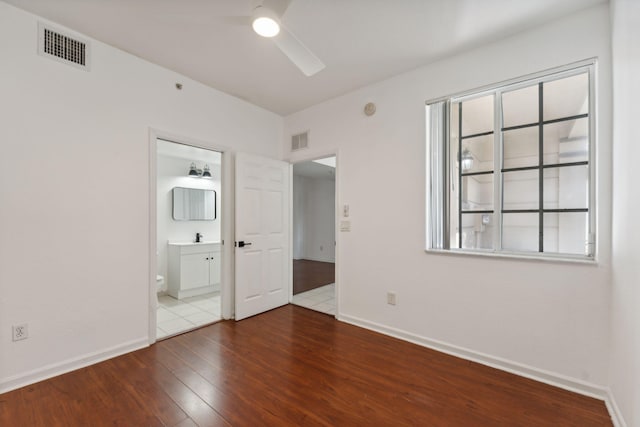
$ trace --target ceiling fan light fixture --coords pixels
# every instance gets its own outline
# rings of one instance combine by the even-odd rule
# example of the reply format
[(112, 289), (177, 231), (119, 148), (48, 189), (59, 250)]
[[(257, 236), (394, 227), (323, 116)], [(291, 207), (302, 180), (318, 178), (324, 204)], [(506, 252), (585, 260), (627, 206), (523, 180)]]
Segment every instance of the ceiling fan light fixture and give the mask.
[(279, 17), (270, 9), (263, 6), (259, 6), (254, 9), (252, 24), (253, 30), (260, 36), (269, 38), (277, 35), (280, 31), (280, 24)]

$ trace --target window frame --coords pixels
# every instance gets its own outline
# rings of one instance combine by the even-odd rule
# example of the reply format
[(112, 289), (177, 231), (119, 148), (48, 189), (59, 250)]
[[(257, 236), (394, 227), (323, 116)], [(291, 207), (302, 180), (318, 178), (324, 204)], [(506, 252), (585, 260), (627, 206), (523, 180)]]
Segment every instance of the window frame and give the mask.
[[(594, 263), (597, 259), (597, 197), (596, 193), (597, 143), (596, 75), (597, 60), (593, 58), (546, 70), (460, 93), (427, 101), (426, 108), (426, 251), (431, 252), (499, 257), (553, 260)], [(585, 73), (588, 75), (589, 109), (586, 117), (588, 121), (588, 159), (584, 162), (575, 162), (588, 167), (587, 218), (588, 229), (585, 255), (579, 254), (502, 250), (503, 218), (503, 173), (516, 168), (503, 168), (503, 133), (506, 129), (517, 128), (521, 126), (502, 127), (502, 94), (536, 85), (540, 86), (545, 83)], [(493, 173), (493, 215), (497, 231), (493, 234), (493, 249), (475, 249), (451, 247), (450, 204), (449, 196), (451, 185), (457, 186), (460, 198), (462, 170), (458, 173), (452, 166), (452, 158), (450, 145), (451, 107), (454, 103), (480, 98), (488, 95), (494, 95), (493, 130), (494, 141)], [(538, 153), (539, 165), (525, 168), (543, 174), (545, 170), (571, 165), (544, 164), (542, 154)], [(542, 126), (548, 122), (556, 122), (539, 117), (538, 122), (526, 126), (539, 126), (540, 146), (543, 141)], [(534, 211), (542, 216), (548, 209), (543, 209), (543, 200), (539, 200), (539, 208)], [(543, 236), (539, 233), (539, 249), (541, 249)], [(457, 215), (460, 219), (462, 210), (459, 203)], [(569, 121), (573, 116), (560, 118)], [(460, 152), (462, 138), (458, 138)], [(544, 184), (539, 176), (539, 187)], [(551, 209), (559, 212), (566, 211), (562, 209)], [(575, 117), (585, 118), (583, 114)], [(452, 179), (458, 180), (452, 185)], [(566, 209), (570, 212), (578, 209)], [(540, 112), (543, 105), (539, 104)]]

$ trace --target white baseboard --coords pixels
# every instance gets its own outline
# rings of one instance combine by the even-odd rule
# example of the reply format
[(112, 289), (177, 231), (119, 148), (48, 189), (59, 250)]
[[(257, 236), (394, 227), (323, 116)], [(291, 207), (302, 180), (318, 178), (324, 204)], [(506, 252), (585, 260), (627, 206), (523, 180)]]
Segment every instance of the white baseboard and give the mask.
[(605, 403), (612, 420), (614, 427), (626, 427), (627, 425), (621, 412), (616, 402), (611, 389), (607, 388), (607, 396), (605, 400)]
[[(583, 395), (605, 401), (612, 420), (615, 416), (618, 420), (622, 420), (608, 388), (587, 382), (501, 358), (485, 354), (479, 352), (418, 335), (348, 315), (340, 314), (336, 318), (341, 321), (368, 329), (441, 352), (467, 360), (475, 362), (517, 375), (554, 386)], [(614, 419), (614, 426), (626, 427), (624, 423), (616, 424)]]
[(96, 352), (91, 353), (78, 357), (68, 359), (62, 362), (56, 363), (21, 374), (5, 378), (0, 380), (0, 393), (4, 393), (13, 390), (50, 378), (88, 366), (92, 365), (99, 362), (149, 346), (148, 338), (137, 339)]

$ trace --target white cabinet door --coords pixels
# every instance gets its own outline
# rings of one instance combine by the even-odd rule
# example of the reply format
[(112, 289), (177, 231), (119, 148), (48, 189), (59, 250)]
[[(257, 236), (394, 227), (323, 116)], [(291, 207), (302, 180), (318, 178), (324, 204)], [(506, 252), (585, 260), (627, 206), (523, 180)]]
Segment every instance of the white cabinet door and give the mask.
[(186, 254), (181, 256), (181, 266), (180, 289), (185, 290), (207, 286), (209, 286), (209, 253), (198, 253), (196, 254)]
[(284, 162), (239, 152), (236, 156), (236, 190), (235, 201), (236, 241), (245, 243), (235, 247), (235, 291), (235, 319), (239, 320), (284, 305), (288, 303), (289, 227), (289, 164)]

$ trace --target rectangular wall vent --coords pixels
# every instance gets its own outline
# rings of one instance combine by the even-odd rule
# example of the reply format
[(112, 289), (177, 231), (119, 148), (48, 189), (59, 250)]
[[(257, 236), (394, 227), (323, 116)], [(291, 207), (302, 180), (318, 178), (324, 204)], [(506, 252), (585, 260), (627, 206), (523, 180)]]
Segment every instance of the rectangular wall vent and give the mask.
[(309, 147), (308, 146), (308, 131), (299, 134), (293, 135), (291, 141), (291, 151), (295, 151)]
[(39, 25), (39, 54), (74, 66), (89, 71), (89, 50), (90, 46), (88, 41), (82, 39), (65, 33), (41, 23)]

